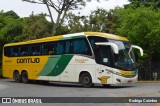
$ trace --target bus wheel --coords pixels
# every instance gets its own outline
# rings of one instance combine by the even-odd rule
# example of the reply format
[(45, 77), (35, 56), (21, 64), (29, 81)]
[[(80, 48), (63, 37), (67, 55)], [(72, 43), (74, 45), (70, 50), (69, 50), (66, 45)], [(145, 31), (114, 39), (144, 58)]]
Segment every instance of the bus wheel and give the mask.
[(18, 71), (14, 71), (13, 76), (13, 77), (16, 82), (21, 82), (21, 76)]
[(26, 71), (22, 72), (22, 76), (21, 74), (22, 78), (22, 82), (24, 83), (28, 83), (29, 81), (28, 77), (28, 73)]
[(93, 87), (92, 79), (89, 73), (83, 73), (80, 77), (80, 82), (82, 85), (82, 86), (86, 88)]

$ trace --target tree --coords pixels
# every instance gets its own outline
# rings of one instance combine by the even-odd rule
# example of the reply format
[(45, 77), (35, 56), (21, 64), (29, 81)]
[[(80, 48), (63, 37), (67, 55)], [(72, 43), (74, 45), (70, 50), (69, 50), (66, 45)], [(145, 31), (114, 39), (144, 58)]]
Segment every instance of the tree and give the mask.
[(20, 17), (15, 13), (15, 12), (11, 10), (12, 11), (8, 11), (4, 13), (4, 16), (8, 16), (13, 18), (16, 19)]
[[(22, 29), (22, 21), (24, 21), (19, 18), (17, 17), (19, 17), (16, 13), (12, 11), (13, 12), (5, 12), (1, 11), (0, 14), (0, 37), (2, 47), (4, 43), (6, 43), (13, 42), (13, 38), (16, 36), (17, 36), (21, 33)], [(18, 18), (13, 17), (15, 16)]]
[[(10, 15), (12, 14), (9, 15), (7, 11), (6, 13), (2, 11), (0, 11), (0, 55), (2, 55), (2, 52), (4, 44), (9, 43), (14, 41), (14, 37), (19, 35), (21, 33), (23, 25), (22, 26), (22, 21), (24, 21), (18, 18), (14, 19), (16, 18), (11, 16), (13, 16), (16, 14), (12, 15), (14, 14)], [(0, 59), (1, 61), (1, 56)], [(12, 13), (14, 13), (13, 11)], [(18, 15), (17, 17), (19, 17)]]
[(25, 24), (23, 25), (22, 34), (19, 36), (17, 36), (13, 39), (17, 42), (18, 41), (24, 41), (34, 39), (42, 38), (48, 36), (49, 36), (50, 32), (49, 30), (50, 28), (50, 24), (46, 19), (44, 14), (34, 15), (32, 14), (30, 17), (26, 18), (25, 17), (23, 23)]
[(95, 11), (91, 12), (91, 15), (89, 16), (90, 20), (90, 22), (89, 22), (91, 26), (91, 31), (96, 31), (107, 32), (106, 29), (107, 31), (107, 26), (108, 22), (107, 17), (108, 14), (106, 10), (102, 9), (98, 9)]
[(108, 11), (107, 11), (104, 9), (98, 9), (92, 12), (91, 13), (89, 17), (90, 17), (89, 19), (91, 28), (91, 30), (96, 31), (98, 31), (108, 33), (112, 33), (114, 34), (116, 29), (117, 23), (116, 25), (116, 20), (117, 20), (115, 16), (114, 17), (114, 12), (119, 8), (114, 8), (116, 9), (112, 9)]
[(23, 26), (23, 19), (15, 19), (15, 20), (8, 22), (6, 26), (5, 26), (1, 29), (0, 30), (0, 36), (1, 40), (5, 43), (15, 42), (14, 39), (16, 36), (20, 36), (22, 34)]
[(6, 14), (3, 10), (1, 11), (0, 12), (0, 30), (2, 28), (10, 22), (14, 20), (14, 18), (10, 16), (6, 15)]
[[(65, 26), (68, 26), (69, 33), (72, 33), (86, 31), (89, 27), (89, 26), (85, 29), (83, 28), (87, 25), (88, 25), (88, 21), (86, 16), (79, 16), (74, 14), (70, 12), (70, 13), (67, 14), (65, 18), (65, 21), (67, 21)], [(87, 22), (84, 22), (84, 20), (87, 20)]]
[[(49, 17), (51, 18), (52, 26), (53, 24), (52, 28), (52, 32), (53, 36), (55, 34), (57, 29), (61, 26), (68, 11), (77, 9), (81, 9), (86, 5), (86, 1), (88, 1), (88, 2), (92, 0), (23, 0), (21, 1), (25, 1), (27, 2), (41, 4), (45, 4), (47, 8), (49, 13)], [(54, 9), (58, 14), (57, 18), (56, 19), (56, 20), (53, 19), (52, 12), (50, 8), (50, 7)], [(101, 0), (96, 0), (99, 1)]]
[(113, 10), (114, 9), (107, 11), (104, 9), (102, 9), (98, 8), (97, 10), (90, 12), (92, 13), (88, 15), (90, 16), (82, 16), (76, 15), (72, 13), (67, 14), (65, 19), (68, 21), (67, 25), (69, 29), (70, 33), (78, 32), (91, 31), (96, 31), (110, 33), (115, 33), (116, 31), (116, 25), (117, 27), (116, 20), (117, 20), (115, 16), (113, 15), (117, 8)]
[[(81, 8), (85, 5), (85, 1), (83, 0), (55, 0), (57, 1), (53, 0), (22, 0), (24, 1), (28, 1), (26, 2), (41, 4), (45, 4), (49, 12), (49, 16), (51, 19), (52, 25), (53, 23), (52, 34), (54, 35), (56, 31), (60, 26), (63, 22), (65, 16), (67, 12), (67, 11), (76, 9)], [(54, 9), (58, 14), (56, 21), (54, 21), (50, 7)]]
[(153, 59), (151, 58), (153, 53), (160, 53), (159, 44), (160, 46), (160, 28), (159, 30), (160, 24), (160, 12), (156, 10), (151, 7), (146, 7), (142, 6), (138, 8), (133, 8), (121, 9), (117, 10), (114, 15), (117, 17), (118, 24), (117, 29), (117, 34), (122, 35), (123, 35), (129, 38), (130, 41), (134, 44), (141, 46), (144, 50), (145, 53), (149, 60), (150, 61)]
[(143, 5), (143, 6), (150, 7), (151, 6), (157, 9), (160, 8), (160, 0), (128, 0), (132, 3), (128, 5), (134, 5), (135, 7), (139, 7)]

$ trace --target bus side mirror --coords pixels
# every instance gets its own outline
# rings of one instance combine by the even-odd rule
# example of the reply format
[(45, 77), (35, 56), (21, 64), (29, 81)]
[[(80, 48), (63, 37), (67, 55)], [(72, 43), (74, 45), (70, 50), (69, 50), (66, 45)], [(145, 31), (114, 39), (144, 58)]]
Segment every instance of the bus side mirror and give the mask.
[(115, 54), (119, 54), (119, 50), (118, 46), (114, 43), (110, 42), (98, 42), (94, 44), (98, 45), (109, 46), (111, 46), (112, 47)]
[(135, 45), (131, 45), (129, 52), (129, 54), (133, 47), (134, 48), (141, 50), (140, 51), (140, 55), (143, 56), (143, 49), (140, 47)]

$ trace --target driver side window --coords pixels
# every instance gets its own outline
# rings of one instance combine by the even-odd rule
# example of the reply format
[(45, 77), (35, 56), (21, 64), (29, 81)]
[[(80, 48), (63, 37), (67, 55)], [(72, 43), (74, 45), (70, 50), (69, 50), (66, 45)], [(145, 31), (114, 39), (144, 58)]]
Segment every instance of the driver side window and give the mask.
[(95, 46), (95, 59), (97, 63), (108, 66), (112, 66), (113, 61), (113, 57), (111, 51), (111, 47), (107, 46)]

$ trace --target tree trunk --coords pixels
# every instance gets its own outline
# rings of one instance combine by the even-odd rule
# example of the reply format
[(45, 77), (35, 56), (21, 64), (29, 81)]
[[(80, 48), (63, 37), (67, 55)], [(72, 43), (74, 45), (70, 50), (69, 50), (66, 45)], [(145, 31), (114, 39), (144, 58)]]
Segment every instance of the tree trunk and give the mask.
[(52, 35), (54, 36), (56, 32), (56, 25), (54, 23), (52, 30)]

